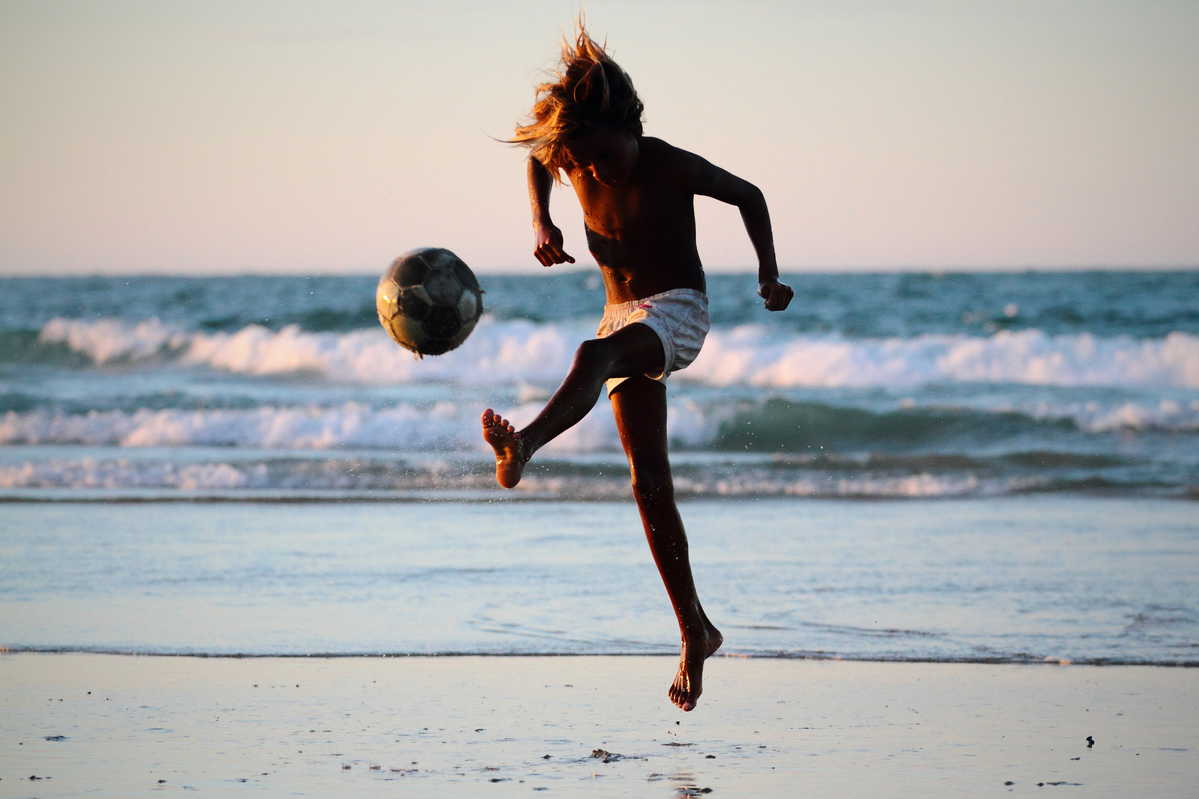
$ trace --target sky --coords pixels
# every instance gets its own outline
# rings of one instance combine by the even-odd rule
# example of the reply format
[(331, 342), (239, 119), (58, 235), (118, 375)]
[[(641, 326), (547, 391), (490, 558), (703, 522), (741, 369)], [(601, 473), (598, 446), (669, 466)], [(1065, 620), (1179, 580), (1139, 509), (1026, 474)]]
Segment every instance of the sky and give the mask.
[[(582, 6), (590, 30), (632, 76), (646, 106), (645, 130), (756, 183), (768, 197), (782, 271), (842, 269), (970, 269), (1109, 266), (1196, 267), (1199, 261), (1199, 47), (1199, 4), (1190, 0), (824, 1), (642, 2), (326, 0), (0, 0), (0, 168), (0, 274), (372, 273), (414, 246), (448, 246), (480, 272), (535, 270), (522, 150), (498, 142), (530, 109), (534, 86), (556, 62), (559, 42)], [(699, 250), (709, 270), (752, 270), (757, 264), (735, 208), (698, 197)], [(587, 264), (581, 217), (570, 189), (558, 189), (552, 207), (569, 251)]]

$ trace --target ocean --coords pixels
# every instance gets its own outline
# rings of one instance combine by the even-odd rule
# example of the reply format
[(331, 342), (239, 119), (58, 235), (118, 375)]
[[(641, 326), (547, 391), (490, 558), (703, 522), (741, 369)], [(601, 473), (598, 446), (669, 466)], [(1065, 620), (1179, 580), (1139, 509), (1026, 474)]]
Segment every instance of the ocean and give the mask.
[[(548, 272), (532, 275), (481, 275), (486, 313), (461, 349), (418, 361), (388, 339), (374, 318), (374, 276), (0, 278), (0, 644), (9, 648), (209, 654), (634, 653), (668, 651), (676, 633), (642, 539), (611, 414), (603, 405), (539, 454), (515, 492), (498, 490), (477, 418), (485, 406), (527, 423), (563, 376), (578, 342), (592, 334), (604, 299), (593, 271)], [(800, 657), (1199, 664), (1199, 271), (789, 274), (797, 298), (785, 314), (763, 311), (752, 275), (709, 274), (713, 329), (697, 362), (669, 378), (670, 455), (703, 599), (736, 654)]]

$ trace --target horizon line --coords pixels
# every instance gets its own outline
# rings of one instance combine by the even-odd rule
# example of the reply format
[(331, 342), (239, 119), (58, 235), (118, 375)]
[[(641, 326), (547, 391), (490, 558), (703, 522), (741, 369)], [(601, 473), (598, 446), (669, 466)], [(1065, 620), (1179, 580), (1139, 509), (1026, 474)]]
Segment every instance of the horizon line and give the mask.
[[(906, 273), (929, 274), (1003, 274), (1026, 272), (1069, 273), (1088, 272), (1174, 272), (1199, 270), (1199, 262), (1159, 264), (1022, 264), (974, 266), (952, 265), (816, 265), (800, 267), (779, 267), (780, 277), (790, 274), (891, 274)], [(376, 275), (379, 270), (351, 269), (280, 270), (250, 266), (241, 268), (218, 268), (202, 271), (174, 270), (152, 271), (143, 269), (106, 271), (66, 269), (53, 274), (42, 271), (0, 271), (0, 279), (64, 278), (241, 277), (297, 276), (314, 277), (364, 277)], [(555, 274), (589, 272), (599, 267), (575, 264), (550, 267), (471, 267), (476, 274), (503, 276), (520, 276), (540, 274), (551, 269)], [(723, 275), (754, 275), (756, 268), (748, 266), (704, 266), (704, 273)]]

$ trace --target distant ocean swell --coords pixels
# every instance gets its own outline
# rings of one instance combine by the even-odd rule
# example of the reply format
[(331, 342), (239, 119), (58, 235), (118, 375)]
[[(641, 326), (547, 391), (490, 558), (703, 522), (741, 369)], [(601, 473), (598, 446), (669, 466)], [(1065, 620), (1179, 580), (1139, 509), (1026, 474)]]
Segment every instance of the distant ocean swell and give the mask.
[[(942, 382), (978, 382), (1070, 386), (1101, 386), (1155, 388), (1199, 388), (1199, 336), (1177, 331), (1158, 338), (1102, 337), (1087, 333), (1050, 335), (1038, 330), (1000, 331), (988, 336), (957, 334), (923, 334), (908, 338), (848, 338), (838, 335), (787, 334), (755, 324), (714, 328), (699, 359), (676, 378), (717, 386), (742, 384), (765, 387), (900, 387)], [(306, 374), (331, 380), (382, 383), (446, 381), (471, 385), (510, 380), (555, 381), (561, 377), (579, 340), (592, 334), (591, 322), (538, 323), (485, 317), (463, 347), (449, 356), (417, 362), (373, 328), (342, 332), (308, 332), (293, 324), (277, 330), (253, 324), (231, 332), (185, 330), (154, 318), (136, 322), (111, 319), (88, 320), (55, 318), (42, 325), (31, 350), (28, 332), (12, 331), (4, 335), (22, 344), (0, 344), (0, 352), (23, 350), (24, 358), (56, 363), (81, 360), (92, 367), (154, 362), (200, 367), (247, 375)]]

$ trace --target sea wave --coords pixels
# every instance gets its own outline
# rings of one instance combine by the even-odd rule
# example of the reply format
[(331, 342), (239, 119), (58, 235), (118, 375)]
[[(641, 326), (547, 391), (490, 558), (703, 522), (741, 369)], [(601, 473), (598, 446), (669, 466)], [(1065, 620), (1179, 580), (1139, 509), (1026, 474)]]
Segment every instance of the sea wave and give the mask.
[[(0, 499), (14, 499), (14, 493), (68, 491), (68, 498), (79, 498), (82, 492), (110, 492), (117, 497), (168, 500), (172, 498), (329, 500), (448, 496), (457, 499), (497, 499), (493, 471), (485, 458), (414, 460), (353, 457), (310, 458), (298, 457), (209, 459), (183, 462), (169, 458), (136, 458), (83, 456), (34, 459), (0, 464)], [(1046, 468), (1029, 468), (1026, 458), (1006, 456), (981, 460), (954, 456), (877, 459), (826, 458), (746, 461), (684, 462), (675, 465), (673, 478), (676, 494), (682, 498), (806, 497), (813, 498), (938, 498), (992, 496), (1034, 492), (1099, 492), (1113, 494), (1184, 494), (1186, 486), (1149, 481), (1128, 464), (1088, 463), (1085, 458), (1067, 455), (1055, 462), (1050, 452)], [(511, 498), (563, 500), (623, 500), (629, 496), (629, 477), (623, 464), (613, 461), (584, 464), (551, 460), (533, 463)]]
[[(1199, 336), (1176, 331), (1160, 338), (1100, 337), (1090, 334), (1050, 335), (1038, 330), (1000, 331), (988, 336), (929, 334), (905, 338), (852, 339), (834, 335), (796, 335), (761, 324), (713, 328), (697, 361), (673, 379), (723, 386), (742, 384), (766, 387), (909, 387), (942, 383), (1004, 383), (1055, 386), (1102, 386), (1140, 388), (1199, 388)], [(379, 329), (364, 329), (345, 332), (308, 332), (293, 324), (276, 330), (253, 324), (232, 332), (187, 331), (154, 318), (133, 323), (116, 319), (89, 320), (54, 318), (40, 329), (37, 342), (45, 359), (82, 356), (95, 366), (170, 362), (246, 375), (308, 374), (331, 380), (373, 383), (445, 382), (476, 385), (519, 380), (555, 382), (566, 372), (578, 342), (594, 333), (584, 322), (535, 323), (527, 320), (500, 320), (486, 315), (465, 345), (448, 355), (418, 361), (394, 345)]]
[[(956, 408), (908, 408), (879, 412), (856, 408), (774, 398), (765, 401), (704, 404), (686, 398), (670, 402), (671, 444), (675, 448), (725, 451), (788, 452), (922, 448), (945, 441), (970, 446), (1001, 442), (1026, 434), (1041, 438), (1048, 434), (1100, 434), (1121, 431), (1199, 433), (1199, 400), (1184, 407), (1169, 401), (1140, 405), (1128, 402), (1105, 408), (1083, 402), (1078, 408), (1037, 405), (1028, 410)], [(0, 445), (75, 445), (137, 447), (181, 446), (327, 450), (348, 449), (382, 449), (402, 452), (481, 451), (476, 404), (443, 402), (427, 405), (400, 403), (380, 408), (352, 401), (330, 406), (261, 406), (245, 409), (151, 409), (68, 412), (49, 408), (7, 412), (0, 416)], [(549, 452), (580, 453), (619, 450), (618, 439), (611, 413), (592, 413), (549, 445)], [(508, 415), (521, 427), (533, 419), (541, 405), (529, 401), (509, 410)]]
[[(671, 446), (679, 449), (764, 452), (862, 451), (921, 448), (952, 442), (965, 449), (1012, 440), (1024, 434), (1040, 441), (1053, 436), (1081, 436), (1125, 432), (1199, 434), (1199, 399), (1184, 403), (1168, 400), (1048, 403), (1034, 402), (1025, 407), (907, 407), (878, 411), (855, 407), (774, 398), (753, 402), (726, 400), (703, 402), (682, 396), (669, 402)], [(0, 445), (77, 445), (131, 447), (226, 447), (295, 450), (381, 449), (401, 452), (484, 451), (478, 430), (479, 405), (470, 402), (392, 403), (381, 407), (354, 401), (327, 405), (263, 405), (247, 408), (148, 408), (71, 412), (55, 408), (12, 409), (0, 416)], [(592, 413), (549, 445), (547, 452), (578, 453), (618, 451), (619, 439), (611, 413)], [(504, 411), (519, 426), (527, 425), (541, 409), (540, 401), (530, 400)]]

